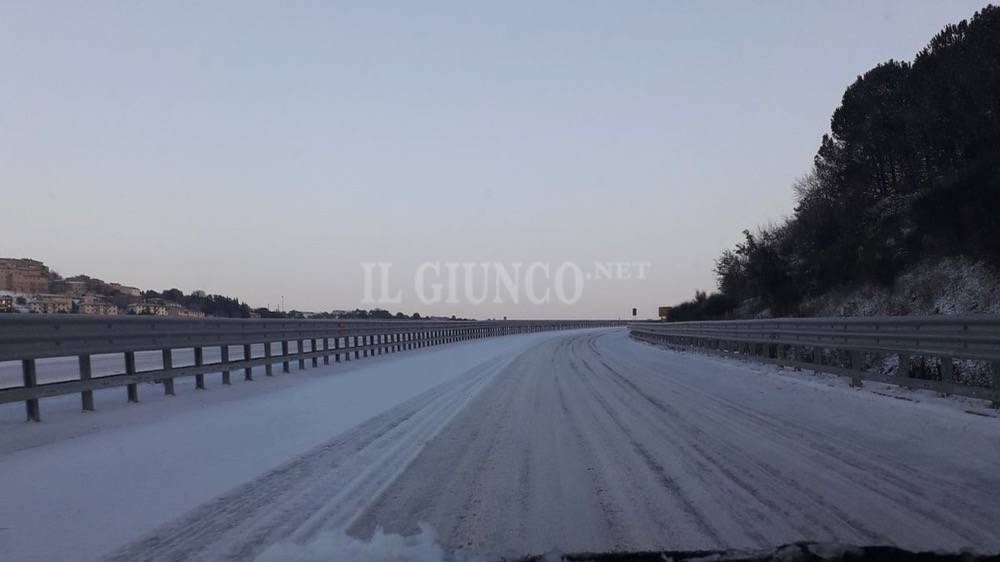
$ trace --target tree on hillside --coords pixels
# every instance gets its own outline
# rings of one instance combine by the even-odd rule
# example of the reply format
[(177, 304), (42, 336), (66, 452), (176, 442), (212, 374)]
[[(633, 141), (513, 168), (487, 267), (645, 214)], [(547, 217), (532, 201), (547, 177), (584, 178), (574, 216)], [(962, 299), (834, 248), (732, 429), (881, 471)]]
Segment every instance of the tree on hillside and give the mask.
[[(1000, 8), (988, 6), (966, 21), (944, 27), (910, 63), (890, 60), (859, 76), (847, 89), (832, 116), (830, 133), (822, 136), (812, 171), (793, 186), (796, 204), (792, 217), (782, 224), (744, 232), (744, 240), (720, 256), (715, 267), (720, 292), (735, 309), (739, 302), (755, 299), (773, 313), (793, 313), (801, 298), (820, 294), (842, 284), (865, 281), (889, 284), (902, 269), (924, 256), (962, 254), (1000, 264), (1000, 126)], [(704, 311), (707, 295), (689, 302), (686, 311)]]

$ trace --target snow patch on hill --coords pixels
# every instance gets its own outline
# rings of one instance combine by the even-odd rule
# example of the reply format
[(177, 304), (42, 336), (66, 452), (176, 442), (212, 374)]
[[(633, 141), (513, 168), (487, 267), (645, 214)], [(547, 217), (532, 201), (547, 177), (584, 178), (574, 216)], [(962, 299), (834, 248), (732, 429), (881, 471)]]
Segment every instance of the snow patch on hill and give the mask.
[(898, 276), (891, 286), (868, 284), (862, 286), (832, 291), (820, 297), (808, 300), (801, 307), (804, 316), (867, 316), (1000, 313), (1000, 271), (986, 263), (957, 256), (941, 259), (928, 259), (921, 261)]

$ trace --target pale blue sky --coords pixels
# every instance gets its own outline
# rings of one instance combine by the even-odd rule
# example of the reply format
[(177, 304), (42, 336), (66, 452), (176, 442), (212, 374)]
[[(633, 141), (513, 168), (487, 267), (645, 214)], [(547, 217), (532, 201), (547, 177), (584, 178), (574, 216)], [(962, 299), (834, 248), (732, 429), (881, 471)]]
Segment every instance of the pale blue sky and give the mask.
[[(748, 227), (784, 216), (792, 209), (791, 183), (806, 171), (844, 89), (859, 73), (888, 58), (910, 59), (943, 25), (971, 16), (985, 1), (770, 2), (508, 2), (484, 3), (296, 2), (0, 2), (0, 256), (36, 257), (64, 274), (82, 273), (148, 288), (204, 289), (274, 306), (283, 294), (288, 308), (323, 310), (358, 307), (362, 294), (361, 261), (392, 261), (406, 300), (394, 309), (484, 317), (617, 316), (635, 305), (645, 314), (714, 286), (712, 261)], [(424, 260), (553, 261), (631, 260), (651, 263), (647, 281), (589, 284), (578, 306), (422, 306), (413, 299), (412, 268)]]

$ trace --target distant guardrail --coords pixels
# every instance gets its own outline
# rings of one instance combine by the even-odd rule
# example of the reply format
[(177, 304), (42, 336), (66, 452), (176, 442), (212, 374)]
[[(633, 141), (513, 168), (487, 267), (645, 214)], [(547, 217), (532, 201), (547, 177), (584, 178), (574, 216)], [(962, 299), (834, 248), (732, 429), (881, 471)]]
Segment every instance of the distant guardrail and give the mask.
[[(629, 322), (630, 335), (639, 340), (698, 349), (726, 356), (736, 356), (773, 364), (798, 367), (833, 373), (851, 378), (852, 385), (861, 386), (863, 379), (992, 400), (993, 407), (1000, 407), (1000, 315), (969, 315), (965, 316), (832, 318), (789, 318), (758, 320), (688, 322)], [(984, 384), (973, 384), (956, 379), (956, 361), (978, 361), (989, 366)], [(898, 358), (897, 376), (872, 371), (867, 367), (886, 355)]]
[[(616, 321), (533, 320), (529, 321), (321, 320), (190, 318), (169, 318), (142, 316), (103, 317), (64, 315), (0, 315), (0, 362), (17, 361), (21, 363), (22, 385), (0, 389), (0, 404), (24, 401), (28, 420), (41, 421), (39, 399), (80, 392), (83, 410), (94, 410), (93, 391), (101, 389), (126, 386), (128, 401), (138, 402), (138, 383), (160, 382), (166, 395), (174, 395), (174, 378), (194, 376), (196, 389), (205, 389), (205, 375), (219, 372), (222, 384), (230, 384), (232, 371), (243, 370), (245, 380), (253, 380), (253, 367), (264, 366), (266, 376), (272, 376), (276, 364), (287, 374), (293, 361), (303, 370), (308, 360), (315, 368), (321, 359), (325, 363), (355, 360), (368, 356), (484, 337), (533, 332), (624, 325)], [(36, 361), (41, 358), (77, 357), (79, 378), (39, 384)], [(123, 354), (125, 373), (94, 377), (91, 357), (103, 354)], [(137, 371), (136, 352), (161, 352), (161, 368)], [(193, 365), (174, 367), (174, 350), (193, 349)], [(219, 361), (205, 363), (205, 348), (217, 348)]]

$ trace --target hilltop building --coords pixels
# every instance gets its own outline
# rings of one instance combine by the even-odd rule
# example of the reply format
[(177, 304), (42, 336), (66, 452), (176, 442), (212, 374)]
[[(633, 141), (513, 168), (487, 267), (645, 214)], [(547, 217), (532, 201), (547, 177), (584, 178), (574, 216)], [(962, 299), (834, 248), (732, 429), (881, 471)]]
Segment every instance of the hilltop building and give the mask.
[(141, 290), (135, 287), (127, 286), (122, 285), (118, 283), (110, 283), (109, 286), (112, 291), (116, 291), (120, 293), (129, 297), (135, 297), (137, 298), (141, 296)]
[(34, 294), (48, 293), (49, 289), (50, 275), (49, 269), (40, 261), (29, 259), (0, 258), (0, 289), (19, 293)]

